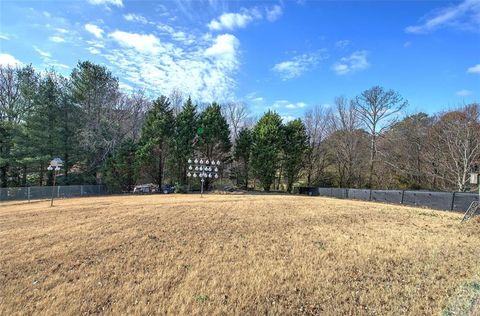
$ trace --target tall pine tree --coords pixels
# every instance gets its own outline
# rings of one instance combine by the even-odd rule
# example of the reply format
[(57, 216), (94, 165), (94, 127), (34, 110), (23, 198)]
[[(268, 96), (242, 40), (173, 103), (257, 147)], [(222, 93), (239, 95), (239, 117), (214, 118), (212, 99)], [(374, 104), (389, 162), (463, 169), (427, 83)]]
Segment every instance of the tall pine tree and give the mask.
[(189, 158), (193, 157), (194, 153), (194, 142), (198, 126), (198, 122), (197, 107), (192, 102), (191, 98), (188, 98), (181, 110), (176, 116), (175, 123), (174, 136), (172, 140), (172, 153), (170, 163), (174, 171), (174, 175), (177, 181), (182, 185), (187, 182), (187, 162)]
[(248, 189), (249, 174), (250, 168), (250, 161), (252, 145), (252, 130), (243, 127), (240, 131), (236, 140), (234, 152), (235, 169), (237, 176), (237, 183), (242, 185), (246, 189)]
[[(222, 114), (220, 105), (216, 103), (213, 103), (206, 107), (204, 111), (200, 115), (199, 124), (201, 129), (198, 138), (198, 149), (202, 157), (211, 161), (213, 159), (222, 161), (222, 164), (219, 169), (221, 174), (222, 174), (225, 163), (229, 162), (230, 158), (229, 154), (232, 146), (230, 139), (230, 130), (226, 119)], [(205, 186), (208, 190), (210, 186), (210, 181), (207, 177), (205, 181)]]
[(304, 166), (304, 162), (308, 147), (308, 139), (305, 126), (300, 119), (296, 119), (287, 123), (284, 128), (284, 138), (282, 143), (283, 147), (283, 168), (287, 184), (287, 192), (292, 192), (293, 183), (298, 180), (299, 175)]
[(168, 100), (165, 96), (162, 96), (154, 101), (152, 108), (147, 114), (138, 147), (137, 154), (137, 165), (141, 171), (147, 174), (152, 181), (160, 186), (163, 184), (166, 163), (170, 150), (171, 140), (174, 123), (173, 111)]
[(115, 107), (119, 98), (118, 81), (106, 67), (98, 65), (88, 61), (80, 62), (72, 72), (71, 77), (72, 98), (82, 111), (78, 118), (83, 122), (78, 134), (80, 147), (83, 154), (83, 171), (87, 176), (86, 181), (94, 182), (99, 180), (99, 172), (104, 161), (115, 149), (116, 144), (120, 142), (115, 131), (121, 127), (115, 120), (112, 120), (112, 116), (116, 111)]
[(253, 142), (252, 147), (252, 167), (254, 174), (260, 181), (264, 190), (269, 191), (274, 180), (278, 165), (279, 156), (282, 146), (283, 131), (282, 126), (282, 118), (275, 112), (267, 111), (257, 123), (254, 128), (252, 138)]

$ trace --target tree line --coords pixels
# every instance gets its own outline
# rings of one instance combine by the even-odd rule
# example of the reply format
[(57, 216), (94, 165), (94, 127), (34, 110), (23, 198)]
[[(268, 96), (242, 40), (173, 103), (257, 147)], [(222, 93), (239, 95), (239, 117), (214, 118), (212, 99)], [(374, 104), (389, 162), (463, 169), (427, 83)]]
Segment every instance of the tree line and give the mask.
[(105, 67), (88, 61), (78, 62), (68, 78), (50, 70), (40, 73), (31, 66), (16, 67), (0, 66), (0, 187), (16, 186), (51, 185), (54, 177), (47, 169), (50, 160), (57, 156), (65, 162), (58, 180), (63, 185), (105, 183), (112, 192), (128, 191), (137, 183), (175, 184), (181, 192), (187, 184), (196, 185), (199, 179), (187, 179), (187, 159), (194, 157), (222, 160), (221, 173), (224, 179), (246, 189), (281, 190), (291, 192), (295, 186), (322, 186), (449, 190), (469, 191), (474, 189), (469, 183), (469, 172), (480, 163), (480, 104), (473, 103), (432, 115), (420, 112), (404, 116), (408, 103), (397, 91), (375, 86), (350, 99), (343, 96), (336, 98), (332, 107), (314, 106), (301, 118), (285, 122), (276, 111), (268, 111), (258, 118), (251, 117), (246, 105), (240, 102), (197, 104), (178, 90), (151, 100), (141, 92), (123, 92), (118, 79)]

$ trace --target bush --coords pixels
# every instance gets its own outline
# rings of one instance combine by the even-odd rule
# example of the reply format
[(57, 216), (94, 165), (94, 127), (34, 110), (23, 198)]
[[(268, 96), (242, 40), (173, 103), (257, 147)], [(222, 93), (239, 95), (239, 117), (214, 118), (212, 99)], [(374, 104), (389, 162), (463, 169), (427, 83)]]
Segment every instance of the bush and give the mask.
[(175, 186), (175, 193), (187, 193), (187, 186), (180, 183), (176, 183)]

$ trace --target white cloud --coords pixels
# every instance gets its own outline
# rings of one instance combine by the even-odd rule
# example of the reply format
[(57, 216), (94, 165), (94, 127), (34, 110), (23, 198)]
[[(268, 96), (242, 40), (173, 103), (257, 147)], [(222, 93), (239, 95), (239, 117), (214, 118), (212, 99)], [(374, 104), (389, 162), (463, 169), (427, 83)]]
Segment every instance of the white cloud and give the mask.
[(332, 69), (338, 74), (340, 75), (348, 73), (350, 70), (348, 66), (349, 65), (344, 64), (340, 64), (338, 63), (334, 65)]
[(480, 74), (480, 64), (477, 64), (473, 66), (468, 68), (467, 70), (467, 74), (468, 73)]
[(56, 31), (60, 33), (65, 34), (69, 33), (69, 31), (63, 28), (55, 28)]
[(243, 13), (226, 13), (222, 14), (219, 18), (212, 20), (207, 26), (210, 30), (215, 31), (228, 30), (232, 30), (238, 28), (243, 28), (247, 26), (251, 22), (255, 19), (255, 15), (251, 14), (248, 11)]
[(473, 92), (469, 90), (463, 89), (464, 90), (460, 90), (456, 92), (456, 95), (459, 96), (463, 96), (463, 97), (471, 95)]
[(282, 119), (284, 123), (287, 123), (296, 119), (297, 118), (291, 115), (281, 115), (281, 119)]
[(349, 40), (340, 40), (336, 42), (335, 45), (337, 48), (344, 49), (350, 45), (351, 43), (351, 41)]
[[(108, 35), (114, 40), (105, 42), (106, 47), (99, 52), (108, 62), (113, 72), (118, 74), (123, 83), (139, 89), (144, 89), (151, 97), (163, 94), (167, 95), (174, 89), (180, 89), (187, 95), (200, 102), (225, 101), (233, 98), (234, 90), (236, 83), (234, 77), (239, 65), (237, 53), (239, 42), (235, 36), (228, 34), (220, 35), (216, 37), (206, 36), (197, 37), (189, 33), (185, 33), (185, 37), (194, 41), (175, 41), (172, 35), (172, 41), (168, 42), (163, 36), (161, 41), (153, 34), (139, 34), (117, 31)], [(171, 35), (171, 30), (165, 33)], [(91, 47), (95, 48), (90, 42)]]
[(333, 65), (332, 69), (339, 75), (344, 75), (353, 72), (363, 70), (369, 67), (369, 63), (367, 59), (367, 51), (363, 50), (364, 51), (357, 51), (351, 54), (350, 56), (341, 58), (340, 61)]
[(85, 30), (92, 34), (97, 38), (101, 38), (103, 37), (102, 33), (104, 32), (101, 28), (96, 25), (92, 24), (85, 24)]
[(112, 5), (120, 7), (123, 7), (123, 1), (121, 0), (88, 0), (88, 2), (94, 5)]
[(5, 40), (9, 40), (10, 39), (7, 35), (1, 34), (0, 35), (0, 39)]
[(412, 42), (410, 41), (406, 41), (405, 43), (404, 41), (403, 47), (407, 48), (411, 46), (412, 44)]
[(128, 13), (130, 14), (123, 15), (123, 16), (126, 21), (135, 22), (139, 22), (145, 24), (149, 23), (148, 22), (148, 20), (144, 17), (140, 15), (136, 14)]
[(278, 100), (273, 103), (273, 108), (277, 109), (281, 108), (290, 109), (300, 109), (305, 107), (306, 105), (306, 103), (302, 102), (291, 102), (287, 100)]
[(306, 104), (302, 102), (299, 102), (295, 103), (290, 103), (285, 106), (286, 108), (291, 109), (296, 109), (303, 108), (307, 105)]
[(234, 35), (228, 34), (223, 34), (218, 36), (217, 36), (213, 45), (209, 47), (205, 51), (205, 55), (230, 61), (236, 61), (236, 55), (239, 44), (238, 39)]
[(43, 63), (43, 67), (51, 67), (62, 68), (66, 69), (70, 68), (69, 66), (58, 62), (57, 60), (53, 59), (51, 53), (42, 50), (38, 47), (37, 46), (33, 46), (34, 50), (39, 54), (41, 58)]
[(128, 47), (136, 49), (139, 53), (156, 54), (160, 51), (160, 40), (156, 36), (152, 34), (146, 35), (134, 33), (130, 33), (121, 31), (116, 31), (108, 35), (118, 42), (122, 47)]
[(67, 65), (61, 63), (53, 62), (49, 64), (51, 65), (49, 66), (60, 68), (68, 69), (71, 68)]
[(227, 30), (231, 31), (235, 29), (241, 28), (245, 28), (247, 25), (255, 20), (260, 20), (264, 18), (271, 22), (277, 20), (283, 13), (282, 7), (279, 5), (275, 5), (270, 8), (265, 8), (265, 14), (262, 14), (260, 10), (256, 7), (249, 9), (242, 9), (240, 13), (234, 13), (230, 12), (224, 13), (216, 19), (212, 19), (206, 26), (212, 31), (218, 31)]
[(405, 27), (405, 32), (410, 33), (423, 34), (431, 32), (442, 27), (451, 27), (478, 32), (480, 29), (480, 0), (466, 0), (461, 3), (437, 10), (435, 10), (422, 19), (422, 24)]
[(5, 53), (1, 53), (0, 56), (0, 65), (5, 66), (11, 66), (13, 67), (22, 65), (22, 62), (17, 59), (13, 56), (9, 54)]
[(94, 47), (88, 47), (87, 50), (92, 54), (100, 54), (101, 52), (100, 50)]
[(237, 48), (238, 44), (238, 40), (234, 35), (228, 34), (224, 34), (216, 37), (214, 44), (207, 49), (206, 48), (205, 54), (208, 56), (213, 56), (226, 55), (224, 54), (230, 55), (235, 53), (235, 49)]
[(56, 43), (61, 43), (65, 42), (65, 39), (59, 36), (53, 36), (49, 37), (49, 40)]
[(297, 56), (293, 57), (292, 59), (275, 64), (272, 69), (279, 74), (283, 81), (298, 77), (305, 72), (314, 68), (318, 63), (321, 59), (325, 59), (326, 56), (323, 50), (313, 53), (307, 53)]
[(45, 58), (50, 58), (51, 56), (52, 55), (48, 52), (42, 50), (36, 46), (33, 46), (34, 50), (40, 55)]
[(266, 17), (268, 21), (272, 22), (276, 20), (280, 17), (282, 16), (283, 12), (282, 7), (279, 5), (274, 5), (273, 7), (269, 9), (267, 7), (266, 12)]
[(257, 98), (253, 98), (252, 101), (255, 102), (263, 102), (264, 100), (264, 98), (262, 97), (255, 97)]

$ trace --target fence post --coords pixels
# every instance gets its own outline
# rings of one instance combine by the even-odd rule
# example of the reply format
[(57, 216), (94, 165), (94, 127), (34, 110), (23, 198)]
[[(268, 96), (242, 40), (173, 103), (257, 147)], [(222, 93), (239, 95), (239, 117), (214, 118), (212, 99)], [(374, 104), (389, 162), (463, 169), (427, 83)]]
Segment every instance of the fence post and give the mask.
[(80, 195), (83, 196), (83, 185), (80, 185)]
[(30, 204), (30, 198), (31, 200), (30, 195), (30, 187), (27, 188), (28, 201)]
[(402, 205), (404, 202), (404, 196), (405, 190), (402, 190), (401, 203)]
[(60, 186), (57, 186), (57, 198), (59, 198), (59, 196)]
[(370, 189), (369, 196), (369, 201), (371, 201), (372, 195), (372, 189)]
[(457, 192), (453, 192), (452, 196), (452, 200), (451, 204), (450, 211), (453, 211), (455, 198), (455, 193)]

